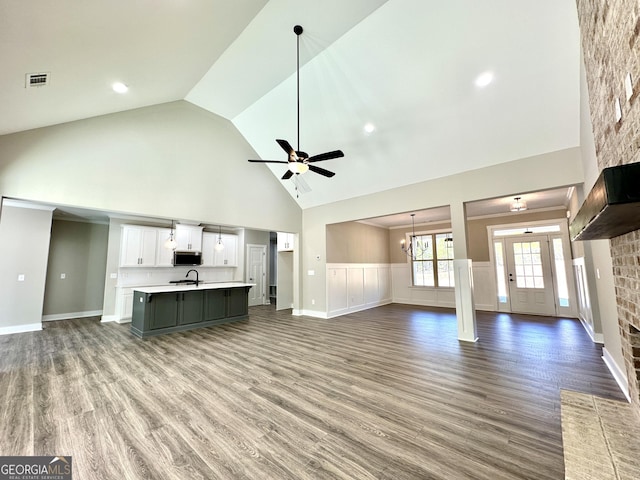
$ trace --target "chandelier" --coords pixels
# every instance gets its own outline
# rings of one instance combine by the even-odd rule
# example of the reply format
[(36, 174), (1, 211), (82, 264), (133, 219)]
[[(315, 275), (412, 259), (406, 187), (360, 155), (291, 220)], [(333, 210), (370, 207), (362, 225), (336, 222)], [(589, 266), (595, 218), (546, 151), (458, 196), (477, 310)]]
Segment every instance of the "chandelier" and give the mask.
[(413, 259), (424, 254), (425, 252), (429, 250), (429, 246), (428, 242), (421, 242), (416, 238), (415, 229), (415, 214), (411, 214), (412, 220), (412, 234), (410, 238), (409, 244), (410, 245), (406, 246), (405, 238), (401, 240), (401, 248), (402, 252)]

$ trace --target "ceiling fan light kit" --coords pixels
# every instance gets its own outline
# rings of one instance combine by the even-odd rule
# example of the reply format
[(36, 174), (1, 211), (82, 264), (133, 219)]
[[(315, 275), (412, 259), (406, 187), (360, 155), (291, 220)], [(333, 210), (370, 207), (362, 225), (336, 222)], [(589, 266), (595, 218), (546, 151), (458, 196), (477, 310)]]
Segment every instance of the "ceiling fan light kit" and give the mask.
[(310, 164), (313, 163), (343, 157), (344, 153), (340, 150), (336, 150), (316, 155), (310, 157), (307, 153), (300, 150), (300, 55), (299, 51), (300, 41), (300, 36), (303, 31), (303, 27), (299, 25), (295, 25), (293, 30), (297, 37), (297, 68), (296, 72), (297, 78), (297, 139), (298, 149), (294, 150), (287, 140), (277, 139), (276, 141), (287, 154), (289, 158), (285, 161), (281, 160), (248, 160), (249, 162), (260, 163), (280, 163), (288, 165), (288, 169), (280, 179), (285, 180), (289, 179), (295, 174), (297, 175), (305, 173), (309, 170), (329, 178), (334, 176), (335, 173), (317, 166)]

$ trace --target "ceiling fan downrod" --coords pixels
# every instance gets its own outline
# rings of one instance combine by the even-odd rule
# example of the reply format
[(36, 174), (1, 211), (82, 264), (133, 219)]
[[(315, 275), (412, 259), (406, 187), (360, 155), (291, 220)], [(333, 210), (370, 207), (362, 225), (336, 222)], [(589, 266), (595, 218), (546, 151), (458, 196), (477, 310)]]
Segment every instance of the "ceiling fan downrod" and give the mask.
[(293, 30), (297, 37), (297, 50), (296, 52), (297, 66), (296, 70), (297, 74), (297, 151), (300, 151), (300, 36), (303, 31), (303, 27), (299, 25), (295, 25)]

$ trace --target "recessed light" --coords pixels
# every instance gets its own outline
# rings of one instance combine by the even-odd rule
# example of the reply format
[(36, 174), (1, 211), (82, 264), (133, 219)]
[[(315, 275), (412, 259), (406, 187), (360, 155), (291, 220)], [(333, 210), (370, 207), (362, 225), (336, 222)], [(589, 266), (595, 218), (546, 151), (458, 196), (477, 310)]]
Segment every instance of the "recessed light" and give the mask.
[(364, 125), (364, 131), (366, 134), (370, 134), (374, 132), (376, 128), (372, 123), (368, 123)]
[(112, 85), (113, 90), (118, 93), (126, 93), (128, 90), (128, 86), (123, 83), (119, 82), (117, 82)]
[(488, 85), (492, 82), (494, 78), (494, 74), (492, 72), (488, 71), (481, 74), (476, 78), (475, 82), (476, 86), (482, 88)]

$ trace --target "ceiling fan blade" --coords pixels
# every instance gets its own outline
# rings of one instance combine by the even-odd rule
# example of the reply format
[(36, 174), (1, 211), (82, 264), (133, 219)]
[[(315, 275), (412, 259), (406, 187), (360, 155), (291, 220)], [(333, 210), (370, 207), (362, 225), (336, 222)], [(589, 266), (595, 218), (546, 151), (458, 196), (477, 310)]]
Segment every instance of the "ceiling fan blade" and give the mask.
[(322, 175), (326, 177), (332, 177), (336, 174), (335, 173), (319, 167), (313, 165), (309, 165), (309, 170)]
[(328, 160), (336, 158), (344, 157), (344, 153), (340, 150), (336, 150), (334, 151), (328, 152), (316, 155), (313, 156), (308, 158), (307, 162), (315, 162)]
[(281, 147), (288, 155), (295, 155), (295, 151), (294, 150), (291, 146), (288, 141), (280, 139), (276, 139), (276, 141)]
[(248, 162), (257, 163), (280, 163), (287, 164), (289, 163), (288, 161), (284, 161), (266, 160), (259, 160), (249, 159)]
[[(282, 180), (286, 180), (292, 177), (293, 176), (293, 172), (289, 170), (287, 170), (283, 176), (281, 178)], [(285, 163), (287, 163), (286, 161)]]

